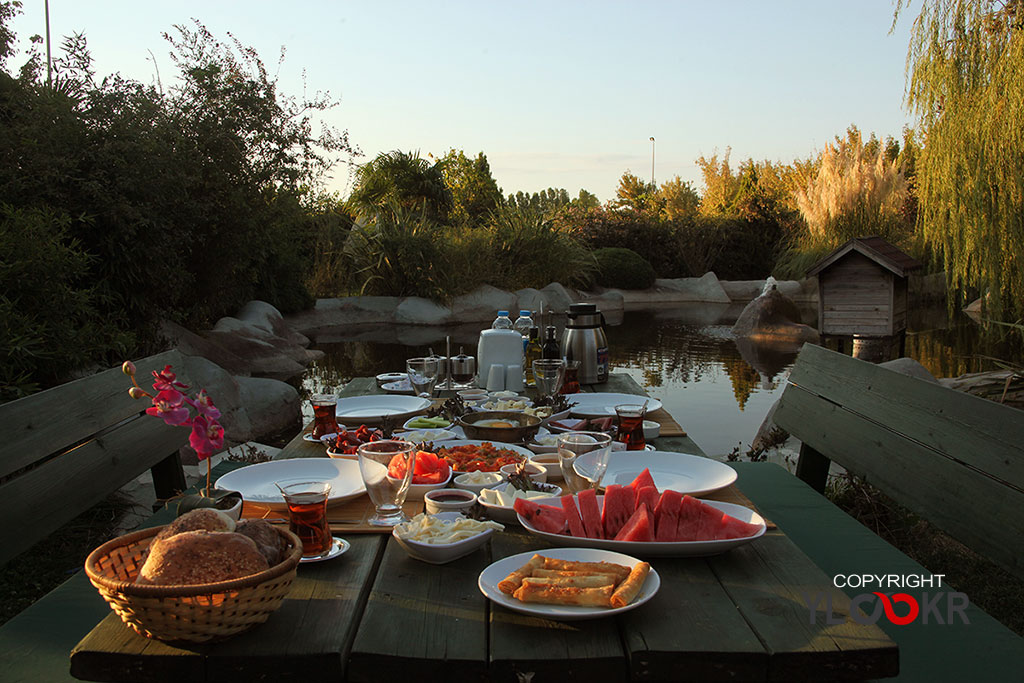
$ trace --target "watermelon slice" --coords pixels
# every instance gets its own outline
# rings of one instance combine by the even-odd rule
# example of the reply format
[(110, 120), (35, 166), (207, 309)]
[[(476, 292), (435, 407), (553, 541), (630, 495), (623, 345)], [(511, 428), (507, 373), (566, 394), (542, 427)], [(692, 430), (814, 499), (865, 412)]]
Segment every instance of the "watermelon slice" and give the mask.
[(679, 509), (682, 498), (681, 492), (671, 490), (665, 490), (654, 508), (655, 530), (655, 540), (662, 542), (672, 542), (677, 540), (677, 527), (679, 515)]
[(598, 506), (596, 495), (596, 491), (592, 489), (586, 489), (579, 492), (577, 495), (580, 513), (584, 527), (586, 537), (600, 539), (605, 538), (601, 518), (601, 513)]
[(649, 468), (645, 468), (634, 480), (629, 486), (637, 491), (644, 487), (655, 487), (655, 483), (651, 474)]
[(586, 537), (583, 523), (573, 495), (565, 495), (561, 497), (561, 503), (569, 529), (570, 535), (576, 537)]
[(650, 514), (646, 505), (642, 503), (622, 527), (614, 539), (618, 541), (637, 542), (649, 542), (654, 540), (654, 528)]
[(646, 504), (648, 508), (649, 513), (653, 513), (659, 501), (659, 492), (654, 486), (645, 486), (638, 489), (636, 493), (635, 509), (640, 507), (641, 504)]
[(720, 526), (716, 532), (715, 539), (727, 539), (744, 538), (755, 535), (761, 529), (761, 525), (743, 522), (727, 514), (724, 514)]
[(614, 538), (618, 532), (634, 513), (635, 507), (635, 492), (631, 487), (614, 484), (607, 487), (605, 491), (602, 522), (605, 538)]
[(527, 499), (517, 498), (513, 506), (515, 511), (534, 528), (540, 531), (555, 534), (562, 534), (566, 528), (566, 519), (563, 510), (554, 506), (539, 504)]
[(682, 498), (679, 508), (676, 531), (676, 541), (693, 541), (699, 539), (699, 531), (702, 521), (700, 510), (702, 504), (699, 500), (687, 495)]

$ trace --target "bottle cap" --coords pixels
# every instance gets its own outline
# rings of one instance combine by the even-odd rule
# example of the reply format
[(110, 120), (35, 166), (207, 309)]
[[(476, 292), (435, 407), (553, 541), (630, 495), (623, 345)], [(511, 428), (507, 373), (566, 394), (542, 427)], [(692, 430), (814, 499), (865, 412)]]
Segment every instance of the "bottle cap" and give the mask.
[(504, 316), (508, 317), (508, 311), (503, 310), (499, 310), (497, 313), (499, 317)]

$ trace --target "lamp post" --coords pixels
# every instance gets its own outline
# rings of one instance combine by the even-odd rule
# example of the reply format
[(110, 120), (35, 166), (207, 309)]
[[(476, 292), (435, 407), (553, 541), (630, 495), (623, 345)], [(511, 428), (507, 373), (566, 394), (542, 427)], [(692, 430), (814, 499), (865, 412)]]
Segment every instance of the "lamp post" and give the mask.
[(654, 186), (655, 182), (655, 138), (652, 136), (649, 138), (652, 144), (652, 156), (651, 185)]

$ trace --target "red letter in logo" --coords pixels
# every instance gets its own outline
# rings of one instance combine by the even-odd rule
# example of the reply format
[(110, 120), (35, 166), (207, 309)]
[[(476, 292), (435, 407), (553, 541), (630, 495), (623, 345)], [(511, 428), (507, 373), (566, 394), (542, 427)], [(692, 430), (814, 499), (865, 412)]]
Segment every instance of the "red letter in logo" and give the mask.
[[(879, 592), (873, 593), (879, 597), (882, 602), (886, 616), (894, 625), (907, 625), (916, 619), (919, 613), (919, 606), (915, 598), (908, 594), (904, 593), (897, 593), (893, 594), (891, 603), (889, 596)], [(892, 602), (901, 602), (909, 604), (909, 613), (903, 617), (898, 617), (893, 608)]]

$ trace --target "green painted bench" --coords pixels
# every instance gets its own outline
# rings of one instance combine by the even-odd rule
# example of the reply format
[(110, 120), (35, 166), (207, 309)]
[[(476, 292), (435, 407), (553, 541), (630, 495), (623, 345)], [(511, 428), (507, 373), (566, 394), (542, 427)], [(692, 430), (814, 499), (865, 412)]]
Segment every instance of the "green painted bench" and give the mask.
[[(1019, 576), (1024, 575), (1024, 461), (1024, 415), (1019, 411), (863, 362), (813, 345), (806, 345), (799, 355), (773, 419), (802, 442), (796, 478), (777, 465), (765, 463), (737, 463), (740, 489), (829, 575), (874, 574), (923, 575), (944, 573), (942, 566), (925, 569), (822, 497), (830, 461), (834, 461), (968, 546)], [(1024, 666), (1024, 640), (976, 607), (970, 606), (964, 612), (971, 623), (923, 623), (921, 618), (900, 627), (881, 617), (878, 623), (900, 646), (901, 681), (978, 680), (1020, 680)], [(956, 589), (925, 587), (900, 589), (922, 602), (924, 594)], [(848, 595), (895, 589), (843, 588)]]
[[(142, 414), (149, 402), (129, 397), (130, 380), (117, 367), (0, 406), (0, 521), (0, 572), (9, 561), (149, 469), (158, 498), (168, 498), (186, 487), (178, 449), (187, 444), (189, 431)], [(68, 581), (0, 627), (0, 679), (34, 681), (71, 680), (68, 671), (68, 651), (110, 609), (80, 571)], [(185, 359), (178, 351), (169, 351), (136, 362), (138, 380), (148, 390), (150, 372), (172, 364), (180, 379), (188, 385)]]

